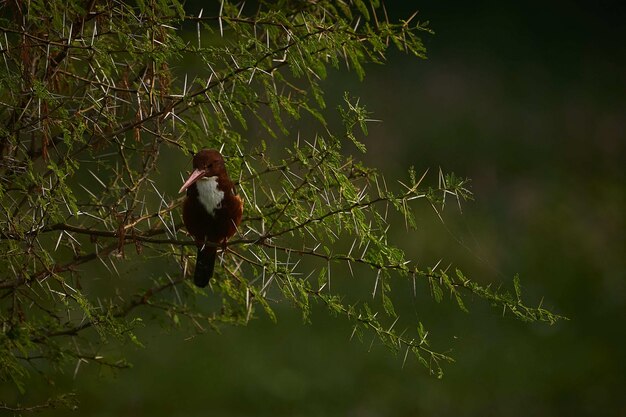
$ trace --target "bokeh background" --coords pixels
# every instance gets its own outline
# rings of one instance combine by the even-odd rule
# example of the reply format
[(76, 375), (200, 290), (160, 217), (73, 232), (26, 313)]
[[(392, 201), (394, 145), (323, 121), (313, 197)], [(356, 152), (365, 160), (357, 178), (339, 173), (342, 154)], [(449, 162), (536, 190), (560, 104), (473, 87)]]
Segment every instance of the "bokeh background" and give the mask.
[[(428, 207), (418, 209), (419, 231), (408, 234), (399, 226), (391, 238), (423, 266), (453, 263), (479, 282), (510, 286), (513, 275), (519, 272), (529, 302), (539, 303), (570, 318), (553, 326), (516, 322), (478, 300), (469, 300), (470, 314), (460, 312), (451, 301), (433, 303), (424, 286), (415, 298), (408, 291), (399, 307), (402, 317), (420, 319), (430, 330), (434, 348), (448, 351), (457, 361), (446, 366), (444, 379), (431, 378), (416, 362), (392, 354), (382, 346), (350, 340), (349, 324), (328, 317), (321, 307), (314, 312), (311, 324), (304, 325), (296, 311), (280, 310), (278, 324), (262, 318), (242, 328), (227, 328), (190, 339), (176, 331), (154, 326), (142, 330), (145, 349), (131, 348), (132, 369), (113, 374), (87, 368), (59, 383), (80, 396), (80, 416), (529, 416), (626, 416), (626, 286), (625, 282), (626, 62), (626, 8), (618, 2), (487, 2), (442, 2), (428, 0), (387, 5), (390, 15), (407, 17), (419, 9), (418, 20), (429, 20), (435, 35), (423, 35), (430, 59), (423, 62), (393, 51), (386, 66), (370, 65), (364, 82), (348, 71), (334, 71), (327, 81), (329, 102), (339, 102), (344, 90), (359, 98), (381, 123), (370, 124), (365, 160), (392, 179), (405, 177), (409, 165), (421, 173), (430, 168), (430, 181), (435, 181), (438, 168), (470, 178), (476, 201), (465, 204), (462, 216), (452, 205), (445, 212), (446, 225), (441, 225)], [(68, 415), (66, 410), (50, 410), (41, 415)]]

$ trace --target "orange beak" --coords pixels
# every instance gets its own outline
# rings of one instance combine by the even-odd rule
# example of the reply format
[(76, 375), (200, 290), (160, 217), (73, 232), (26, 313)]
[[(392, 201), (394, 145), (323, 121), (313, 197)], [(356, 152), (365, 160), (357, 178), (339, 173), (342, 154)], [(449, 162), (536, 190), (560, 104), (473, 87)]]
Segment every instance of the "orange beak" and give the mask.
[(195, 169), (179, 190), (179, 194), (183, 192), (189, 187), (196, 182), (202, 177), (206, 174), (204, 170)]

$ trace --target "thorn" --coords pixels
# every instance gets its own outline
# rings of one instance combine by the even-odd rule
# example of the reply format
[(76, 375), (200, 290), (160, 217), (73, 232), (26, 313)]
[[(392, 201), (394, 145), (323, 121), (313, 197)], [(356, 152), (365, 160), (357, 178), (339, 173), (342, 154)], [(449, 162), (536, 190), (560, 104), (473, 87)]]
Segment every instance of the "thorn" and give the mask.
[(222, 16), (224, 4), (224, 0), (222, 0), (220, 6), (218, 22), (219, 23), (220, 33), (221, 37), (223, 37), (223, 29)]

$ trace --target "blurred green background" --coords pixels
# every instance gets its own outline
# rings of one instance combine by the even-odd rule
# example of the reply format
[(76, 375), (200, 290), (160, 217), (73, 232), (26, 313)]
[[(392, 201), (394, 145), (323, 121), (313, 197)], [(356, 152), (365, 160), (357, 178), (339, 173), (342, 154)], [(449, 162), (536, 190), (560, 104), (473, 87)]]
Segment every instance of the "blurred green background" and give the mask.
[[(462, 216), (453, 205), (445, 211), (446, 227), (440, 224), (429, 208), (418, 208), (419, 231), (408, 234), (399, 226), (391, 237), (423, 266), (453, 263), (479, 282), (511, 287), (512, 275), (519, 273), (530, 303), (539, 303), (572, 319), (553, 326), (516, 322), (480, 302), (469, 300), (470, 314), (461, 313), (450, 300), (436, 305), (423, 285), (414, 299), (408, 284), (399, 310), (405, 321), (420, 320), (430, 329), (434, 348), (448, 351), (457, 361), (446, 366), (443, 380), (432, 378), (414, 361), (406, 361), (380, 346), (350, 340), (349, 324), (328, 317), (321, 307), (314, 312), (312, 325), (304, 325), (296, 311), (280, 310), (277, 325), (262, 318), (243, 328), (228, 328), (186, 340), (185, 334), (152, 326), (141, 331), (146, 348), (131, 348), (132, 369), (97, 377), (98, 369), (87, 367), (60, 384), (79, 394), (80, 415), (91, 416), (538, 416), (626, 416), (625, 293), (626, 42), (625, 7), (619, 2), (438, 2), (433, 0), (387, 6), (391, 16), (410, 16), (417, 8), (419, 20), (429, 20), (436, 34), (424, 36), (430, 60), (419, 61), (393, 51), (386, 66), (371, 65), (363, 83), (345, 71), (335, 71), (328, 79), (329, 102), (339, 102), (344, 90), (359, 98), (380, 122), (369, 125), (367, 163), (386, 173), (388, 180), (405, 178), (408, 167), (414, 165), (419, 175), (430, 167), (430, 181), (435, 181), (438, 168), (471, 178), (476, 201), (465, 204)], [(64, 410), (42, 412), (42, 416), (67, 415)]]

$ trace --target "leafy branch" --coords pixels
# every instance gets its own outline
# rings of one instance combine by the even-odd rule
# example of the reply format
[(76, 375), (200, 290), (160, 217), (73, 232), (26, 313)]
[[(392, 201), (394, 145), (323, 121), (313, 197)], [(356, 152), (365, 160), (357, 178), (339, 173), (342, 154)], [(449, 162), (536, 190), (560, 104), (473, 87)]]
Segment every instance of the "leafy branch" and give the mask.
[[(429, 346), (428, 332), (420, 321), (400, 332), (395, 307), (394, 279), (427, 281), (434, 299), (440, 302), (447, 291), (463, 311), (465, 296), (477, 297), (520, 320), (554, 322), (561, 318), (540, 306), (527, 306), (516, 277), (513, 293), (480, 285), (462, 274), (435, 267), (421, 269), (387, 238), (396, 218), (404, 220), (407, 233), (416, 233), (415, 205), (427, 204), (437, 217), (451, 198), (459, 205), (472, 198), (466, 179), (441, 172), (432, 184), (426, 172), (419, 178), (411, 168), (408, 180), (387, 183), (386, 177), (348, 154), (368, 152), (362, 138), (372, 117), (359, 99), (346, 92), (337, 113), (342, 123), (338, 129), (326, 120), (329, 114), (324, 96), (327, 74), (344, 66), (362, 79), (369, 64), (384, 64), (390, 46), (422, 59), (426, 52), (419, 36), (433, 33), (413, 16), (393, 23), (378, 1), (263, 2), (254, 12), (226, 0), (213, 10), (191, 12), (178, 2), (141, 1), (134, 5), (114, 0), (95, 2), (31, 0), (28, 4), (8, 3), (0, 6), (0, 379), (26, 392), (29, 375), (38, 362), (49, 364), (53, 370), (90, 363), (117, 369), (127, 365), (123, 359), (111, 358), (101, 347), (112, 342), (121, 349), (127, 344), (142, 345), (134, 330), (149, 323), (146, 317), (163, 316), (174, 327), (188, 326), (195, 333), (246, 323), (263, 313), (276, 320), (275, 306), (288, 303), (308, 319), (314, 302), (352, 323), (356, 337), (372, 336), (408, 359), (410, 353), (432, 373), (441, 376), (449, 356)], [(193, 241), (182, 228), (177, 180), (190, 153), (204, 147), (220, 148), (245, 204), (245, 217), (237, 236), (220, 249), (220, 266), (207, 294), (188, 284), (189, 267), (194, 261)], [(330, 280), (345, 282), (337, 270), (344, 268), (358, 278), (347, 292)], [(358, 289), (371, 284), (372, 300), (348, 301)], [(28, 412), (40, 408), (2, 405), (7, 410)], [(218, 305), (199, 303), (209, 296), (219, 298)]]

